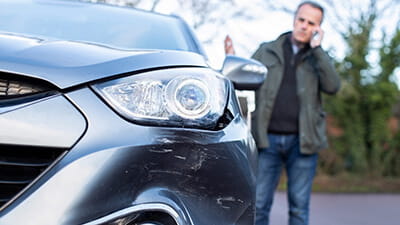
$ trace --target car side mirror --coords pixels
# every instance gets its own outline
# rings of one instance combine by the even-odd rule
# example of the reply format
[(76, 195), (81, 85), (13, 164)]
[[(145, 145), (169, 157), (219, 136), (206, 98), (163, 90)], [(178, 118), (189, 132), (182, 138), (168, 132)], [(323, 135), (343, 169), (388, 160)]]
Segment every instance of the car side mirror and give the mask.
[(259, 88), (262, 84), (266, 78), (267, 74), (267, 69), (264, 65), (257, 61), (252, 59), (248, 59), (232, 55), (227, 55), (222, 66), (221, 73), (226, 76), (231, 80), (234, 85), (235, 89), (240, 90), (255, 90)]

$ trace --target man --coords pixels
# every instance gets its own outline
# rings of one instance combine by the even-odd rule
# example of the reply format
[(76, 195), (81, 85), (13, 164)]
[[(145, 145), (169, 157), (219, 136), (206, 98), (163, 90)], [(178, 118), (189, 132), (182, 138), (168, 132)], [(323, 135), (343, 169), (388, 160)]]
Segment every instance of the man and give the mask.
[[(268, 75), (266, 80), (256, 93), (256, 107), (252, 117), (252, 132), (259, 149), (259, 162), (257, 182), (256, 217), (256, 225), (269, 225), (269, 215), (273, 199), (274, 192), (278, 184), (282, 168), (285, 167), (288, 179), (289, 225), (307, 225), (309, 218), (309, 204), (313, 180), (317, 164), (318, 152), (327, 147), (327, 139), (325, 133), (325, 114), (322, 108), (320, 92), (334, 94), (339, 90), (340, 80), (333, 66), (329, 57), (322, 49), (320, 45), (325, 32), (320, 28), (323, 18), (324, 10), (318, 3), (307, 1), (300, 4), (296, 11), (293, 26), (293, 31), (282, 34), (277, 40), (261, 44), (252, 57), (261, 62), (268, 68)], [(225, 52), (233, 55), (234, 51), (229, 35), (225, 41)]]

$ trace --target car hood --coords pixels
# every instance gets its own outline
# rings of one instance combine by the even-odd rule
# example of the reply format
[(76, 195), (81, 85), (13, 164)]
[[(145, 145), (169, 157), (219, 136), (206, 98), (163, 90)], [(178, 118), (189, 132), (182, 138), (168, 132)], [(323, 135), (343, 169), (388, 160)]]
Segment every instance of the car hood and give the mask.
[(66, 88), (115, 75), (158, 68), (185, 66), (198, 66), (203, 67), (207, 65), (203, 57), (199, 54), (183, 51), (159, 50), (122, 50), (96, 44), (90, 43), (71, 41), (48, 40), (11, 34), (0, 34), (0, 71), (27, 76), (44, 80), (60, 88)]

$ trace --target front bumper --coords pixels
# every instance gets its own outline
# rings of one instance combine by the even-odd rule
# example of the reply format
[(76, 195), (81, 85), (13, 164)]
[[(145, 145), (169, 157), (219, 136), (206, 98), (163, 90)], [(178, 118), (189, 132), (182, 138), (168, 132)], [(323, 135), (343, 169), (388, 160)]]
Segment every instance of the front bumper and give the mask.
[[(114, 224), (127, 218), (134, 218), (136, 214), (147, 210), (158, 211), (169, 214), (177, 224), (205, 224), (210, 225), (239, 224), (253, 224), (255, 193), (255, 175), (256, 149), (244, 121), (237, 112), (233, 121), (225, 128), (218, 131), (140, 126), (124, 120), (108, 107), (87, 87), (55, 98), (66, 98), (85, 119), (74, 118), (85, 124), (75, 129), (74, 134), (64, 134), (69, 137), (75, 137), (74, 142), (70, 140), (64, 146), (71, 145), (66, 154), (44, 174), (27, 188), (20, 196), (8, 204), (0, 213), (0, 224), (50, 225), (59, 224)], [(63, 113), (59, 117), (61, 121), (68, 121), (73, 113)]]

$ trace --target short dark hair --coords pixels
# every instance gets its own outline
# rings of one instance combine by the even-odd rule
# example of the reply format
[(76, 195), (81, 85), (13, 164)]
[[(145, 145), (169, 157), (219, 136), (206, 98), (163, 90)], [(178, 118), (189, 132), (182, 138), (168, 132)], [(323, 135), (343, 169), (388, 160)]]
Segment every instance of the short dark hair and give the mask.
[(322, 23), (324, 16), (324, 8), (319, 4), (315, 2), (311, 1), (305, 1), (301, 3), (300, 3), (297, 8), (295, 12), (295, 16), (297, 16), (297, 14), (300, 8), (304, 5), (310, 5), (312, 7), (320, 10), (322, 14), (321, 21), (320, 23)]

